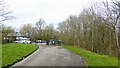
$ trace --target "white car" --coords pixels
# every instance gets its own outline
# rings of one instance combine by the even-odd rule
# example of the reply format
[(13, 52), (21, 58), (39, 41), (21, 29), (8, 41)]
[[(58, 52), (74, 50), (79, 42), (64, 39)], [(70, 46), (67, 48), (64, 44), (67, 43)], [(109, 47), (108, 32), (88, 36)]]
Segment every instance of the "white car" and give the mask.
[(15, 41), (15, 43), (21, 43), (30, 44), (32, 42), (27, 38), (22, 38), (20, 39)]
[(32, 42), (29, 40), (21, 40), (20, 43), (30, 44)]
[(19, 41), (14, 41), (15, 43), (19, 43)]
[(29, 40), (18, 40), (20, 41), (15, 41), (15, 43), (21, 43), (30, 44), (32, 42)]
[(23, 43), (29, 44), (32, 42), (29, 40), (25, 40), (25, 42)]

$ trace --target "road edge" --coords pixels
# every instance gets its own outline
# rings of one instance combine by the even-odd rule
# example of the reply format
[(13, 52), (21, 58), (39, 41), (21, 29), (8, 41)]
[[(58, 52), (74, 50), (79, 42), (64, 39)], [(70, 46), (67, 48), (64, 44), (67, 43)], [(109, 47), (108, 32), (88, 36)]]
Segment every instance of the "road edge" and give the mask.
[(11, 67), (18, 63), (26, 59), (30, 56), (35, 53), (39, 50), (39, 46), (36, 44), (34, 44), (38, 46), (34, 51), (23, 57), (17, 61), (12, 64), (6, 66), (0, 67), (2, 68), (13, 68)]
[[(67, 50), (71, 52), (72, 53), (76, 54), (80, 56), (86, 68), (87, 67), (88, 68), (88, 66), (87, 61), (84, 59), (85, 58), (80, 55), (74, 52), (67, 49), (65, 50)], [(66, 49), (62, 46), (60, 46), (64, 49)]]

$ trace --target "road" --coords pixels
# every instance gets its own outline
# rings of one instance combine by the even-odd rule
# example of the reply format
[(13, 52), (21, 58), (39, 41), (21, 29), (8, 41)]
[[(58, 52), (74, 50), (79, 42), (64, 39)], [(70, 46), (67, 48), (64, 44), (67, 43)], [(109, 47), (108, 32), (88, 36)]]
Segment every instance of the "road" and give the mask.
[(81, 58), (82, 57), (69, 51), (65, 49), (60, 46), (48, 46), (44, 44), (38, 44), (39, 48), (38, 50), (34, 52), (34, 53), (23, 60), (13, 65), (12, 67), (19, 66), (85, 66), (84, 60)]

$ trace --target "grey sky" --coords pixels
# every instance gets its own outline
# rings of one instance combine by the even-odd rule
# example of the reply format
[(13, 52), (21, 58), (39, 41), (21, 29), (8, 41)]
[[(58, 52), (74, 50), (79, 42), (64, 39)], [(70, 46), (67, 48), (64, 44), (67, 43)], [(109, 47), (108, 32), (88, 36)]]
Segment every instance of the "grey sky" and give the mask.
[(40, 18), (44, 19), (46, 23), (46, 24), (50, 24), (51, 23), (55, 25), (56, 26), (59, 22), (63, 21), (70, 15), (79, 15), (79, 14), (83, 8), (87, 7), (91, 2), (95, 2), (97, 0), (8, 0), (7, 3), (7, 5), (8, 9), (14, 12), (12, 15), (16, 17), (16, 19), (9, 21), (3, 22), (7, 25), (12, 26), (15, 28), (19, 28), (19, 27), (23, 25), (21, 24), (26, 24), (28, 23), (35, 24), (39, 19)]

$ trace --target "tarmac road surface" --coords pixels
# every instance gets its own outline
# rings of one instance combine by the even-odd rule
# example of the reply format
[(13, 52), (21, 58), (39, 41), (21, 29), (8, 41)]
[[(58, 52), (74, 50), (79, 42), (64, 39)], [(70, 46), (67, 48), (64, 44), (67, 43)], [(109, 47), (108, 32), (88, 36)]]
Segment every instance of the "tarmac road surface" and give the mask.
[(29, 56), (21, 61), (11, 66), (10, 68), (20, 66), (85, 66), (85, 63), (81, 56), (78, 55), (65, 49), (60, 46), (48, 46), (44, 44), (37, 44), (39, 47), (39, 49)]

